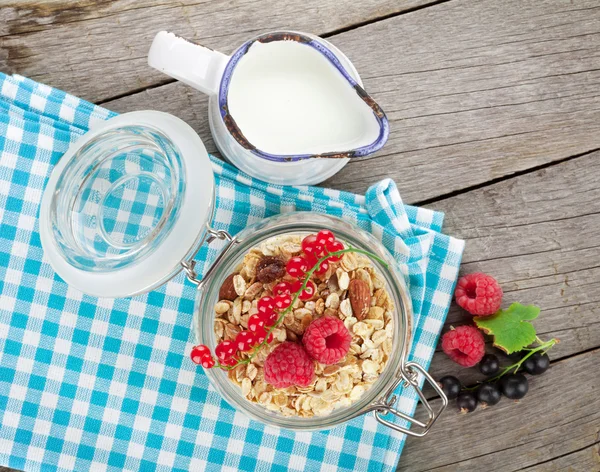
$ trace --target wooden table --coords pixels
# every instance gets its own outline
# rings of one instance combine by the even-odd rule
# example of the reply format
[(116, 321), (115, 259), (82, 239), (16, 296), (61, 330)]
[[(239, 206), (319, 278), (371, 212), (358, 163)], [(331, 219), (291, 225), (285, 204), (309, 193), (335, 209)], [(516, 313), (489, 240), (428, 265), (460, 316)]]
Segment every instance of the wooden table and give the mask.
[[(119, 112), (150, 108), (170, 112), (189, 122), (203, 138), (210, 152), (216, 152), (207, 125), (207, 100), (202, 94), (150, 69), (145, 60), (154, 33), (165, 28), (227, 53), (253, 35), (278, 28), (306, 31), (326, 37), (347, 54), (362, 76), (366, 88), (383, 107), (391, 121), (391, 136), (385, 148), (374, 156), (352, 163), (324, 185), (361, 193), (379, 178), (390, 177), (397, 182), (405, 202), (445, 211), (447, 233), (467, 240), (462, 272), (483, 271), (494, 275), (505, 289), (505, 306), (514, 301), (538, 304), (543, 312), (535, 324), (542, 338), (558, 337), (562, 342), (551, 351), (552, 369), (545, 375), (531, 379), (529, 395), (517, 404), (504, 399), (498, 406), (466, 415), (457, 414), (453, 405), (425, 439), (409, 439), (399, 466), (400, 470), (538, 471), (557, 470), (600, 471), (600, 0), (304, 0), (272, 1), (118, 0), (110, 3), (90, 0), (71, 1), (0, 1), (0, 71), (23, 74)], [(431, 371), (436, 378), (452, 372), (469, 384), (480, 378), (474, 369), (461, 369), (440, 352), (435, 355)], [(463, 313), (453, 306), (446, 327), (463, 321)]]

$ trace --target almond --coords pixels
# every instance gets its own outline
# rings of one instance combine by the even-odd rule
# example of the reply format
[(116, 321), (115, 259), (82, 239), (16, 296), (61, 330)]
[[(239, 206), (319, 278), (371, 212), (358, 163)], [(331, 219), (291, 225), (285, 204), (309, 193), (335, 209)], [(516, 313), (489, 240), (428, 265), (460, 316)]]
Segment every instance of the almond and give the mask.
[(235, 289), (234, 282), (234, 277), (239, 274), (233, 273), (228, 276), (223, 282), (219, 291), (219, 300), (227, 300), (234, 301), (238, 296), (238, 295)]
[(359, 321), (364, 319), (368, 315), (371, 302), (371, 295), (369, 285), (364, 281), (360, 279), (354, 279), (350, 281), (348, 289), (348, 296), (352, 308), (353, 314)]

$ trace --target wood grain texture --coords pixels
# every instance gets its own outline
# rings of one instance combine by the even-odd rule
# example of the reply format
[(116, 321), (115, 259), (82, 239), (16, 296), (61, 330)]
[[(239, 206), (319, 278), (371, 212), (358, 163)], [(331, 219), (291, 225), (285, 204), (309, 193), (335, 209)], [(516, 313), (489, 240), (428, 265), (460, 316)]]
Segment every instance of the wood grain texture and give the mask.
[(572, 453), (548, 461), (525, 469), (528, 472), (559, 472), (590, 471), (596, 471), (600, 470), (600, 438), (599, 441), (592, 445)]
[(382, 151), (370, 160), (366, 180), (364, 162), (353, 162), (325, 184), (362, 192), (374, 179), (388, 177), (396, 180), (406, 201), (417, 202), (495, 179), (554, 160), (600, 148), (600, 67), (600, 3), (596, 0), (571, 2), (560, 0), (485, 0), (481, 1), (453, 1), (360, 28), (332, 38), (333, 43), (348, 53), (363, 76), (366, 88), (382, 106), (391, 120), (391, 137)]
[[(455, 0), (364, 26), (329, 38), (347, 54), (362, 74), (367, 89), (383, 107), (391, 120), (391, 136), (383, 150), (369, 158), (352, 162), (324, 185), (331, 187), (361, 192), (378, 179), (389, 177), (396, 181), (406, 202), (421, 202), (581, 153), (600, 148), (600, 67), (600, 22), (594, 20), (600, 16), (600, 3), (583, 0), (574, 5), (562, 0), (488, 0), (475, 2)], [(202, 94), (186, 86), (175, 83), (106, 103), (106, 107), (122, 112), (135, 109), (154, 108), (176, 114), (193, 126), (214, 153), (207, 122), (207, 100)]]
[[(600, 346), (600, 241), (597, 236), (600, 230), (600, 151), (481, 189), (438, 202), (432, 206), (446, 213), (446, 232), (467, 241), (460, 274), (480, 271), (494, 275), (504, 289), (503, 307), (515, 302), (537, 304), (542, 310), (541, 316), (534, 322), (540, 336), (545, 339), (556, 337), (562, 341), (551, 351), (551, 358), (558, 359)], [(460, 373), (460, 377), (467, 385), (484, 378), (476, 369), (459, 369), (438, 349), (430, 370), (436, 379), (448, 373)], [(453, 304), (444, 329), (466, 322), (465, 312)]]
[(95, 102), (165, 82), (169, 78), (147, 67), (146, 57), (153, 37), (160, 30), (170, 30), (192, 40), (228, 53), (258, 33), (276, 29), (291, 29), (323, 34), (346, 28), (356, 23), (370, 21), (433, 2), (433, 0), (365, 0), (358, 2), (351, 0), (324, 1), (320, 0), (253, 1), (205, 0), (188, 0), (173, 2), (166, 0), (120, 0), (112, 2), (85, 0), (76, 2), (62, 1), (41, 2), (37, 1), (4, 1), (0, 5), (0, 70), (24, 75)]
[[(421, 439), (409, 438), (401, 458), (398, 470), (414, 472), (427, 471), (445, 472), (464, 471), (519, 471), (531, 466), (580, 450), (582, 446), (590, 446), (600, 440), (600, 350), (595, 350), (555, 363), (549, 372), (541, 376), (530, 378), (530, 392), (521, 402), (513, 402), (503, 398), (499, 404), (484, 410), (478, 409), (475, 413), (462, 415), (452, 408), (443, 415), (426, 437)], [(573, 471), (591, 472), (600, 470), (596, 467), (589, 469), (572, 468)], [(565, 459), (562, 466), (567, 466), (569, 460)]]

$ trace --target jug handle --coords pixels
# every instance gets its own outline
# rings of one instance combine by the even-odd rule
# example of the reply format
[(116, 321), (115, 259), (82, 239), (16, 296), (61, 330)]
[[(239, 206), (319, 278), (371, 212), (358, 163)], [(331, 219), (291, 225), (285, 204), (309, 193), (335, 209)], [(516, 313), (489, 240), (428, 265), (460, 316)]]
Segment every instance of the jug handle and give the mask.
[(162, 31), (156, 34), (149, 51), (148, 58), (148, 64), (152, 67), (209, 95), (214, 95), (218, 94), (221, 78), (228, 61), (229, 57), (224, 54), (191, 42), (172, 33), (166, 31)]

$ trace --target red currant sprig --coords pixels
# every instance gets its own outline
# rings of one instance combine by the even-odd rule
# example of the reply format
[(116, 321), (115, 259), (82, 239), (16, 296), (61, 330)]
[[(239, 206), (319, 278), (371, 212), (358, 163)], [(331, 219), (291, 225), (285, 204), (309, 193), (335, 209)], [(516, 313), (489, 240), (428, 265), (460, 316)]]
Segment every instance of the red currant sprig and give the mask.
[[(305, 301), (309, 300), (316, 294), (316, 286), (310, 279), (313, 274), (323, 275), (328, 271), (330, 263), (339, 261), (345, 252), (355, 252), (364, 254), (375, 259), (386, 267), (387, 263), (374, 254), (360, 249), (352, 248), (345, 249), (344, 245), (336, 239), (334, 234), (328, 230), (321, 230), (317, 235), (312, 234), (304, 238), (301, 245), (304, 256), (296, 256), (291, 258), (286, 265), (286, 270), (289, 275), (297, 280), (292, 282), (282, 281), (272, 288), (272, 296), (266, 296), (257, 301), (257, 313), (250, 316), (248, 320), (248, 330), (238, 333), (234, 341), (224, 340), (216, 346), (215, 353), (218, 363), (216, 363), (207, 346), (199, 345), (193, 348), (191, 354), (192, 361), (206, 368), (219, 367), (226, 370), (230, 370), (240, 364), (247, 364), (265, 344), (272, 342), (273, 338), (272, 332), (282, 321), (286, 314), (290, 312), (297, 299)], [(236, 353), (252, 351), (246, 359), (240, 359)]]
[[(335, 235), (330, 231), (325, 229), (320, 231), (317, 235), (310, 235), (304, 238), (301, 244), (305, 257), (311, 267), (316, 265), (318, 259), (333, 253), (344, 251), (345, 248), (343, 244), (335, 238)], [(329, 270), (329, 263), (333, 262), (337, 262), (341, 259), (342, 255), (331, 255), (319, 264), (315, 272), (319, 276), (323, 275)], [(293, 274), (288, 271), (288, 273), (293, 276)]]
[(203, 345), (198, 345), (193, 348), (190, 355), (191, 358), (194, 363), (201, 365), (205, 368), (212, 368), (215, 364), (215, 362), (211, 355), (210, 350), (207, 346)]

